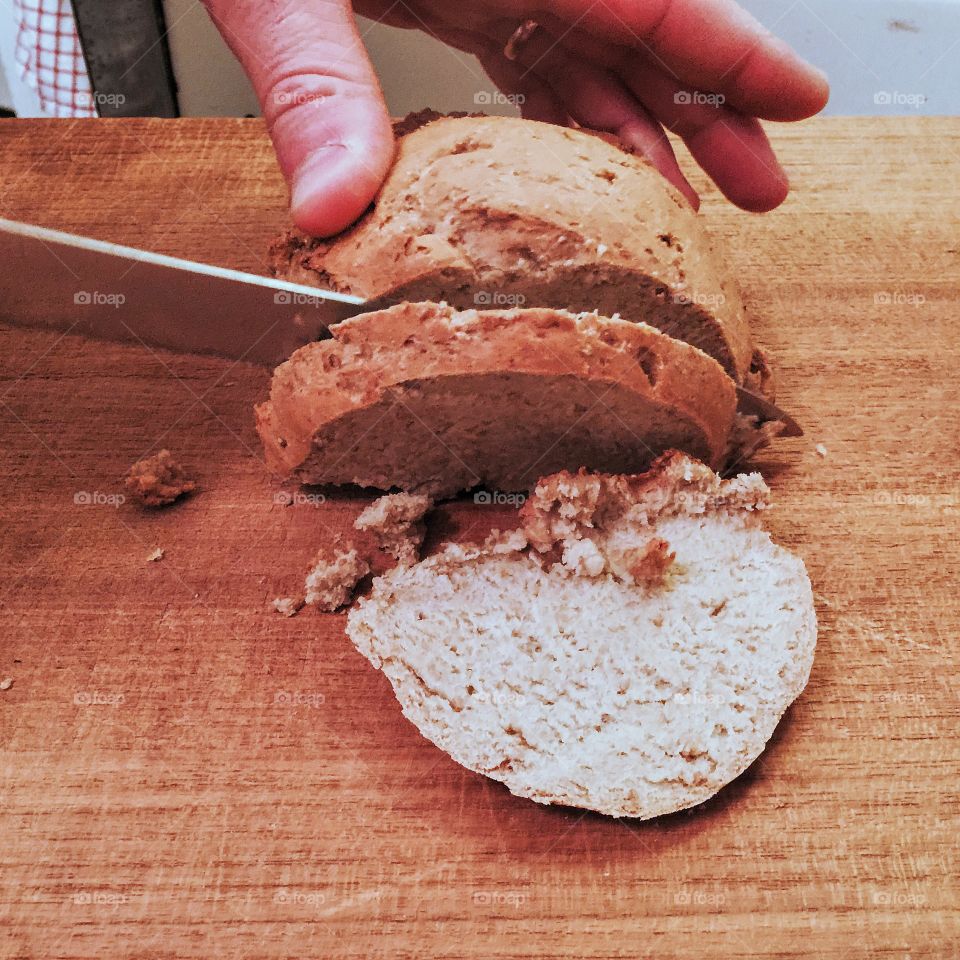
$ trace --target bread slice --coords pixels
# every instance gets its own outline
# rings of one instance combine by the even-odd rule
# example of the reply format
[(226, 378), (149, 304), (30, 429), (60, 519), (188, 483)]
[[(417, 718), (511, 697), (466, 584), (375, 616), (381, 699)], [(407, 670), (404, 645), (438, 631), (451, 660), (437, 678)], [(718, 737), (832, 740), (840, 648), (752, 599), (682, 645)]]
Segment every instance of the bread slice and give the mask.
[(769, 492), (758, 474), (722, 481), (704, 465), (672, 452), (639, 477), (564, 473), (542, 479), (522, 512), (523, 528), (479, 547), (453, 546), (411, 567), (397, 568), (374, 581), (372, 593), (349, 613), (347, 632), (359, 651), (389, 678), (405, 716), (429, 739), (467, 768), (504, 782), (512, 793), (543, 803), (572, 805), (619, 817), (649, 818), (701, 803), (745, 770), (762, 751), (783, 713), (806, 685), (814, 655), (816, 624), (811, 588), (802, 560), (773, 543), (759, 522)]
[(373, 301), (371, 309), (402, 301), (445, 301), (460, 309), (520, 306), (592, 311), (650, 325), (702, 349), (720, 363), (737, 383), (751, 385), (753, 350), (739, 290), (724, 271), (693, 208), (647, 161), (592, 133), (514, 118), (470, 117), (427, 119), (399, 138), (396, 162), (370, 212), (352, 228), (327, 242), (292, 231), (273, 244), (270, 264), (278, 277), (358, 295)]
[(258, 428), (271, 467), (309, 483), (358, 485), (444, 496), (479, 485), (498, 491), (528, 490), (543, 472), (583, 466), (619, 472), (641, 469), (667, 448), (679, 448), (716, 465), (723, 458), (734, 420), (736, 400), (733, 382), (712, 358), (645, 325), (545, 309), (458, 312), (443, 304), (402, 304), (381, 312), (364, 314), (331, 328), (332, 339), (304, 346), (274, 372), (269, 401), (257, 407)]

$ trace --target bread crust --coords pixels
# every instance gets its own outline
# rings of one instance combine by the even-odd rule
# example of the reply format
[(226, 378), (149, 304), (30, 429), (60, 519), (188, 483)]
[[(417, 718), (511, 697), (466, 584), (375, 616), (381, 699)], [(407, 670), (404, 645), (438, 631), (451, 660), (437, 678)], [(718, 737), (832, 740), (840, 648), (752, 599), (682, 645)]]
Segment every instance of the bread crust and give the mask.
[(698, 217), (683, 197), (645, 160), (594, 134), (531, 121), (499, 117), (421, 118), (399, 137), (396, 162), (370, 211), (357, 224), (331, 240), (316, 240), (293, 229), (271, 248), (271, 269), (282, 278), (366, 297), (374, 308), (405, 300), (444, 300), (462, 309), (518, 305), (595, 311), (649, 324), (705, 350), (741, 385), (748, 379), (753, 351), (739, 290), (726, 277)]
[(644, 472), (631, 475), (612, 475), (581, 468), (576, 473), (565, 470), (540, 478), (520, 510), (522, 528), (530, 545), (542, 553), (550, 552), (568, 538), (581, 535), (585, 530), (612, 525), (629, 511), (651, 525), (656, 519), (676, 513), (702, 514), (723, 509), (741, 511), (749, 517), (769, 507), (769, 490), (759, 473), (740, 474), (725, 480), (707, 466), (676, 450), (668, 450), (657, 458)]
[[(405, 463), (376, 477), (351, 474), (351, 457), (330, 438), (330, 430), (365, 411), (372, 423), (378, 412), (420, 395), (433, 384), (453, 391), (463, 379), (462, 410), (471, 411), (477, 404), (470, 390), (490, 377), (521, 390), (548, 379), (580, 387), (603, 399), (603, 390), (617, 391), (617, 398), (629, 397), (635, 409), (647, 408), (676, 427), (697, 455), (719, 465), (734, 421), (736, 398), (733, 384), (714, 359), (645, 325), (545, 309), (458, 312), (446, 305), (406, 303), (377, 313), (365, 314), (331, 328), (332, 339), (306, 345), (275, 371), (269, 400), (257, 407), (257, 425), (271, 468), (313, 483), (354, 483), (445, 495), (472, 485), (453, 454), (442, 477), (416, 476), (416, 464)], [(629, 461), (640, 469), (672, 442), (640, 449), (640, 443), (657, 444), (657, 437), (637, 437), (637, 455)], [(498, 442), (507, 452), (520, 425), (505, 418), (496, 424)], [(438, 412), (428, 426), (442, 439), (449, 413)], [(509, 476), (476, 476), (473, 482), (509, 482)], [(397, 439), (396, 460), (404, 460), (403, 437)], [(379, 451), (383, 464), (391, 462), (387, 452)], [(536, 472), (522, 488), (533, 484)], [(560, 464), (576, 468), (583, 463)]]

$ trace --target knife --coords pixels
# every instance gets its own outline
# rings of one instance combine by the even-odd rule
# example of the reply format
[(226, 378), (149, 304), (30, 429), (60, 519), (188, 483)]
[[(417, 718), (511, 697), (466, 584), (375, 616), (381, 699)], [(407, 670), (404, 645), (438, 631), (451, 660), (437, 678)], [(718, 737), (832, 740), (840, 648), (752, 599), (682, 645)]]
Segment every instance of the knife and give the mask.
[[(362, 298), (268, 277), (222, 268), (6, 219), (0, 219), (0, 321), (85, 335), (97, 339), (135, 343), (190, 353), (211, 354), (271, 366), (284, 362), (298, 347), (325, 336), (328, 327), (370, 309)], [(784, 436), (803, 435), (797, 422), (765, 398), (737, 386), (738, 406), (742, 412), (757, 415), (762, 421), (779, 420), (785, 423)]]
[(364, 311), (363, 299), (250, 273), (217, 267), (10, 220), (0, 218), (0, 321), (85, 335), (97, 339), (136, 343), (190, 353), (206, 353), (273, 366), (285, 361), (295, 349), (325, 335), (327, 327)]

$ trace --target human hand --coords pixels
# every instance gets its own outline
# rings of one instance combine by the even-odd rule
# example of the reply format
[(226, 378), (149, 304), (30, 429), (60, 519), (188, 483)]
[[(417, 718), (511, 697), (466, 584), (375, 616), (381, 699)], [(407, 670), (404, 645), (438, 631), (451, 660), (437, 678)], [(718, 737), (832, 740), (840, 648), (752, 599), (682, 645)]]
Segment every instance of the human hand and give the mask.
[[(353, 11), (395, 26), (422, 29), (459, 49), (477, 55), (494, 83), (521, 102), (524, 117), (563, 124), (575, 123), (614, 134), (651, 161), (697, 206), (700, 200), (680, 170), (664, 128), (679, 134), (696, 160), (731, 201), (747, 210), (766, 211), (780, 204), (788, 193), (788, 182), (757, 119), (791, 121), (817, 114), (828, 98), (827, 79), (731, 0), (472, 0), (452, 4), (447, 0), (336, 0), (205, 0), (208, 10), (253, 83), (290, 190), (292, 219), (306, 232), (323, 237), (341, 231), (360, 216), (376, 194), (392, 162), (395, 141), (378, 81), (358, 33)], [(534, 17), (538, 26), (508, 60), (503, 51), (521, 22)]]

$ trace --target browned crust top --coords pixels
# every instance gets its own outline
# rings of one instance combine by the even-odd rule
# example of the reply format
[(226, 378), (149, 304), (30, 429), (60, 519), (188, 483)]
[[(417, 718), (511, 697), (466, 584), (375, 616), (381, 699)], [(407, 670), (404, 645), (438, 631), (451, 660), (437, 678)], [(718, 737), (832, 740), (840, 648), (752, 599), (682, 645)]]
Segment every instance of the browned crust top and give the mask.
[[(681, 312), (693, 328), (709, 329), (719, 345), (711, 351), (742, 383), (749, 371), (752, 352), (749, 332), (736, 285), (726, 277), (697, 216), (683, 197), (644, 159), (630, 154), (615, 139), (516, 118), (463, 116), (451, 118), (425, 112), (401, 122), (396, 161), (372, 208), (351, 228), (330, 240), (313, 239), (293, 229), (272, 245), (269, 266), (278, 277), (362, 296), (380, 305), (403, 299), (440, 299), (434, 288), (453, 285), (481, 289), (484, 283), (522, 292), (528, 267), (511, 272), (504, 264), (533, 256), (541, 265), (528, 276), (536, 282), (589, 268), (628, 271), (663, 289), (674, 313)], [(628, 320), (644, 320), (643, 309), (662, 309), (653, 301)], [(549, 306), (567, 307), (550, 296)]]

